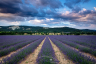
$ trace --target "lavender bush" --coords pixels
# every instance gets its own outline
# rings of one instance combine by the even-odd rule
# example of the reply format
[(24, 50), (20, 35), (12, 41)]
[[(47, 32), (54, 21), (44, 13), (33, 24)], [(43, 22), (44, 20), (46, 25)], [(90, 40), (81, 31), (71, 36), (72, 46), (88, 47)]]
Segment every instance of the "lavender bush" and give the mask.
[(50, 42), (48, 38), (48, 36), (45, 41), (39, 54), (37, 59), (37, 63), (40, 64), (57, 64), (58, 62), (58, 60), (56, 59), (54, 51)]

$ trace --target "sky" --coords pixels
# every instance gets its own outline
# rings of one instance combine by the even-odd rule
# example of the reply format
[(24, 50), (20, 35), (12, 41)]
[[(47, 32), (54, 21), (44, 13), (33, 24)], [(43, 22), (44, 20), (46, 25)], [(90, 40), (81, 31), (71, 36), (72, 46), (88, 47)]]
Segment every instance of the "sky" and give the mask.
[(87, 29), (96, 30), (96, 0), (0, 0), (0, 26), (3, 26), (18, 25), (34, 26), (51, 27), (70, 27), (80, 29)]

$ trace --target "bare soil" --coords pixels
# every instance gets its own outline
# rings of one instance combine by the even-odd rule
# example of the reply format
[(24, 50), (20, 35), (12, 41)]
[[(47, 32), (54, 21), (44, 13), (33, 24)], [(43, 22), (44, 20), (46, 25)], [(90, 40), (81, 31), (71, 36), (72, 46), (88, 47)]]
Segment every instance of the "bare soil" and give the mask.
[(45, 38), (40, 44), (34, 51), (34, 52), (28, 55), (25, 59), (26, 60), (24, 60), (18, 64), (36, 64), (36, 60), (41, 49), (44, 42), (46, 38), (45, 36)]
[(59, 64), (74, 64), (72, 61), (67, 58), (67, 56), (62, 53), (59, 49), (50, 39), (49, 37), (50, 42), (52, 46), (56, 56), (59, 61)]

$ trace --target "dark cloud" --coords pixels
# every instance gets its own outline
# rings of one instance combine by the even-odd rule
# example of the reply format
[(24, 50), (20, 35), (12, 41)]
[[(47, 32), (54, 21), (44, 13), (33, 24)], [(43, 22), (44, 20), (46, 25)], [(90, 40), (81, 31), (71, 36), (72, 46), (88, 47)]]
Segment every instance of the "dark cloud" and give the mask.
[[(41, 7), (42, 8), (49, 7), (53, 9), (54, 9), (58, 8), (63, 7), (63, 6), (59, 0), (34, 0), (36, 1), (32, 0), (29, 0), (30, 3), (35, 6), (40, 8)], [(28, 2), (27, 0), (26, 2)]]
[(77, 19), (81, 18), (77, 16), (73, 16), (73, 14), (69, 13), (71, 14), (66, 15), (58, 14), (54, 16), (54, 18), (66, 20), (65, 21)]
[(96, 11), (92, 11), (94, 17), (95, 15), (96, 17)]
[[(37, 9), (32, 7), (23, 7), (22, 11), (18, 14), (19, 16), (30, 17), (30, 16), (33, 17), (37, 16), (38, 14), (39, 13)], [(26, 9), (26, 10), (25, 11), (25, 9)]]
[(72, 8), (76, 5), (80, 3), (85, 3), (91, 1), (89, 0), (65, 0), (67, 1), (63, 4), (70, 8)]
[(72, 7), (72, 11), (75, 13), (79, 13), (77, 12), (81, 11), (81, 8), (77, 6), (76, 5), (73, 9)]
[(81, 0), (65, 0), (67, 1), (63, 4), (65, 5), (69, 8), (71, 8), (72, 9), (74, 5), (75, 5), (81, 2)]
[(0, 0), (0, 13), (6, 13), (17, 14), (19, 16), (32, 16), (33, 17), (37, 15), (38, 14), (38, 10), (37, 12), (36, 8), (30, 7), (27, 6), (22, 4), (21, 0), (14, 0), (16, 1), (10, 0), (5, 0), (1, 2)]
[(1, 3), (0, 1), (0, 7), (1, 11), (0, 12), (3, 13), (13, 13), (11, 14), (17, 13), (21, 11), (19, 7), (14, 6), (14, 4), (12, 3)]
[(67, 2), (63, 4), (65, 5), (69, 8), (73, 8), (72, 4), (73, 5), (71, 2)]
[(2, 0), (4, 1), (0, 0), (0, 7), (1, 11), (0, 12), (3, 13), (13, 13), (11, 14), (18, 13), (20, 11), (21, 11), (18, 5), (18, 4), (22, 3), (21, 0)]
[(90, 10), (85, 10), (87, 11), (84, 11), (79, 14), (84, 15), (86, 16), (88, 14), (92, 14), (94, 13)]
[(64, 4), (66, 6), (71, 9), (73, 9), (71, 10), (75, 13), (77, 13), (82, 10), (80, 9), (82, 8), (80, 4), (83, 3), (83, 4), (89, 2), (91, 0), (66, 0)]
[(58, 8), (63, 7), (60, 1), (56, 0), (40, 0), (42, 6), (49, 6), (51, 8)]
[(0, 0), (1, 3), (22, 3), (22, 1), (20, 0)]
[[(27, 1), (23, 0), (4, 0), (2, 1), (0, 0), (0, 13), (6, 13), (17, 14), (19, 16), (24, 16), (24, 17), (28, 16), (31, 17), (29, 16), (34, 17), (42, 17), (50, 15), (53, 15), (55, 13), (53, 11), (48, 11), (47, 8), (49, 8), (51, 10), (51, 9), (55, 9), (58, 8), (63, 7), (63, 6), (60, 1), (56, 0), (25, 0)], [(44, 7), (43, 9), (41, 8)]]

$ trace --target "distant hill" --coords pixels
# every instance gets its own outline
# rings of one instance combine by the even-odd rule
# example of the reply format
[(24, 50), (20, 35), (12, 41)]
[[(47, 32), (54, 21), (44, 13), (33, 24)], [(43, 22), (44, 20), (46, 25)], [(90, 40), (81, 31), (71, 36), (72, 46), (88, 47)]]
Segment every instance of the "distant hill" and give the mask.
[(42, 29), (37, 30), (40, 32), (44, 31), (45, 32), (70, 32), (81, 31), (78, 29), (66, 27), (61, 27), (59, 28), (54, 28)]
[(19, 32), (26, 31), (36, 31), (40, 29), (43, 29), (43, 27), (40, 27), (36, 26), (38, 27), (30, 26), (0, 26), (0, 31), (21, 31)]
[(47, 27), (33, 26), (0, 26), (0, 31), (13, 31), (22, 32), (26, 32), (30, 31), (31, 32), (94, 32), (96, 30), (83, 29), (82, 30), (68, 27), (64, 27), (52, 28)]

